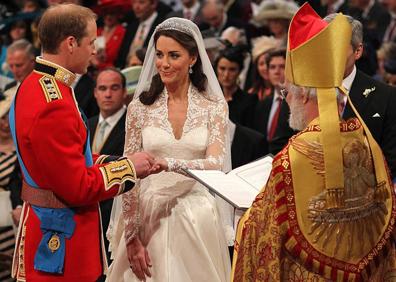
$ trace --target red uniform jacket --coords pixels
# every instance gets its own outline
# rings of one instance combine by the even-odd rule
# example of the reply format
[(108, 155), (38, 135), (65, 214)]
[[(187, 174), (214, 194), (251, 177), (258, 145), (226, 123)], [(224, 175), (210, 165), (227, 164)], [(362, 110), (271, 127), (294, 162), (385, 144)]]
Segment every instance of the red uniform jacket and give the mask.
[[(86, 166), (84, 155), (85, 144), (87, 137), (87, 130), (76, 104), (72, 88), (70, 86), (74, 79), (75, 75), (60, 67), (42, 59), (38, 58), (35, 70), (22, 82), (17, 94), (15, 104), (15, 114), (16, 132), (20, 154), (28, 172), (32, 178), (40, 188), (50, 190), (60, 199), (72, 207), (75, 213), (74, 218), (76, 225), (73, 236), (66, 240), (66, 251), (63, 275), (57, 275), (36, 271), (33, 264), (35, 253), (42, 236), (39, 219), (29, 204), (25, 202), (14, 260), (13, 272), (17, 279), (32, 281), (94, 281), (103, 272), (102, 265), (100, 219), (98, 209), (98, 202), (115, 196), (124, 191), (122, 183), (128, 180), (130, 185), (136, 179), (133, 165), (119, 175), (113, 175), (107, 164), (95, 164), (91, 167)], [(94, 156), (94, 162), (102, 162), (106, 157)]]

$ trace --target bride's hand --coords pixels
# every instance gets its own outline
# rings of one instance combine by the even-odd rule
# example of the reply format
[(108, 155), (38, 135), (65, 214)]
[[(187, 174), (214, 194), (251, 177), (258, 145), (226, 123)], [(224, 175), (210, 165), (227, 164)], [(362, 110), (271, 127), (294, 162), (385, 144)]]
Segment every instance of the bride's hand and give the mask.
[(152, 266), (150, 258), (146, 248), (142, 244), (139, 238), (136, 237), (130, 241), (127, 245), (127, 250), (129, 263), (132, 270), (139, 280), (146, 281), (146, 276), (151, 278), (151, 274), (148, 268)]
[(155, 158), (153, 166), (154, 167), (158, 168), (158, 172), (161, 171), (167, 171), (168, 169), (168, 163), (165, 159), (161, 158)]

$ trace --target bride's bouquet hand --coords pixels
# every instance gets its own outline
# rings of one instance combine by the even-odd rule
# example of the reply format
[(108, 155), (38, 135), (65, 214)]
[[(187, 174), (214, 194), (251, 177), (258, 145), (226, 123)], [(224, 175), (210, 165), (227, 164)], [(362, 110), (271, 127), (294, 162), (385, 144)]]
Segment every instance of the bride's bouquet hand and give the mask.
[(151, 278), (151, 274), (149, 268), (152, 266), (150, 258), (146, 248), (143, 245), (138, 237), (134, 237), (127, 245), (127, 250), (129, 263), (132, 270), (139, 280), (146, 281), (146, 276)]

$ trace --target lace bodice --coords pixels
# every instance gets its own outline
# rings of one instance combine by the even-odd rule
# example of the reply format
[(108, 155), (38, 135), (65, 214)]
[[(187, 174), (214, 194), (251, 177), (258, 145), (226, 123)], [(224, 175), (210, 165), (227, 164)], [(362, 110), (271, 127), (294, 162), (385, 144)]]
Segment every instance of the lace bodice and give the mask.
[[(155, 156), (163, 158), (168, 162), (169, 171), (184, 174), (183, 169), (222, 169), (226, 152), (226, 139), (228, 120), (228, 108), (224, 100), (213, 101), (209, 99), (195, 88), (190, 85), (188, 93), (188, 105), (187, 116), (180, 139), (175, 138), (172, 127), (168, 119), (168, 96), (166, 88), (152, 105), (144, 105), (137, 99), (133, 100), (128, 108), (126, 124), (126, 134), (124, 155), (144, 150), (151, 153)], [(136, 235), (139, 227), (139, 214), (137, 206), (140, 189), (139, 185), (131, 191), (123, 195), (123, 209), (125, 224), (125, 234), (127, 242)]]

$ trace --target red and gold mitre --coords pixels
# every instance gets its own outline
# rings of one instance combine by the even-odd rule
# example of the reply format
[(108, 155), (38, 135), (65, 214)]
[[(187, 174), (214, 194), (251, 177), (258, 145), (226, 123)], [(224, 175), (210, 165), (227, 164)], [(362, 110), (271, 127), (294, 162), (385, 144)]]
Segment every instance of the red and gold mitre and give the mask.
[[(355, 110), (356, 118), (345, 121), (340, 119), (338, 111), (336, 88), (348, 95), (341, 86), (351, 37), (351, 25), (345, 16), (339, 14), (329, 23), (322, 20), (308, 4), (303, 4), (290, 23), (286, 64), (286, 79), (295, 85), (316, 88), (320, 116), (309, 124), (308, 128), (292, 138), (289, 144), (282, 152), (282, 158), (285, 206), (279, 206), (280, 215), (277, 220), (288, 229), (288, 237), (285, 244), (289, 253), (308, 269), (322, 275), (326, 278), (339, 281), (353, 281), (367, 278), (376, 266), (375, 261), (386, 251), (393, 228), (396, 211), (394, 203), (395, 199), (392, 185), (381, 150), (357, 112)], [(348, 102), (353, 106), (348, 97)]]

